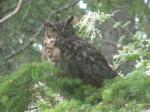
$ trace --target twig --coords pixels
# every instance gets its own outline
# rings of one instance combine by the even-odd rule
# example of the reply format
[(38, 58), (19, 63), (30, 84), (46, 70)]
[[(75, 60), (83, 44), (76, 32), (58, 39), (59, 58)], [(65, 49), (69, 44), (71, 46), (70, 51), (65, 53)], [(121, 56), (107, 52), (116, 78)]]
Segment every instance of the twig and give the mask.
[(17, 5), (14, 11), (9, 14), (5, 16), (1, 19), (0, 18), (0, 23), (1, 23), (7, 20), (17, 13), (19, 10), (21, 6), (23, 0), (19, 0)]
[[(123, 28), (123, 26), (119, 24), (118, 26), (127, 32), (132, 36), (134, 36), (134, 34), (132, 32), (125, 28)], [(116, 22), (112, 17), (111, 19), (114, 24), (116, 23)]]
[(28, 6), (23, 16), (22, 17), (21, 21), (18, 23), (21, 23), (17, 26), (16, 31), (17, 33), (20, 28), (21, 28), (22, 24), (27, 17), (30, 11), (32, 3), (32, 0), (30, 0), (28, 4)]
[(14, 52), (13, 52), (9, 55), (5, 57), (5, 61), (7, 61), (14, 57), (15, 56), (19, 54), (29, 47), (31, 47), (29, 46), (33, 44), (35, 40), (34, 39), (30, 39), (29, 42), (19, 49)]

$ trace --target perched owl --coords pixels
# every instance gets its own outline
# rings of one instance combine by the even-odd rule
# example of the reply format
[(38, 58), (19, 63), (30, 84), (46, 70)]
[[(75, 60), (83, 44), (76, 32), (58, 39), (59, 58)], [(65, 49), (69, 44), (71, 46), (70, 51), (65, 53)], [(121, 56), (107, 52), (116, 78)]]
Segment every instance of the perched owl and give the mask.
[(50, 23), (52, 22), (47, 22), (45, 25), (44, 47), (45, 56), (48, 58), (47, 59), (55, 63), (56, 66), (59, 66), (63, 68), (65, 74), (69, 74), (74, 77), (77, 77), (83, 80), (83, 82), (91, 84), (99, 87), (105, 79), (110, 79), (116, 76), (117, 74), (116, 72), (111, 69), (103, 55), (91, 44), (84, 40), (80, 38), (76, 35), (72, 23), (73, 25), (73, 17), (70, 18), (63, 22), (56, 22)]

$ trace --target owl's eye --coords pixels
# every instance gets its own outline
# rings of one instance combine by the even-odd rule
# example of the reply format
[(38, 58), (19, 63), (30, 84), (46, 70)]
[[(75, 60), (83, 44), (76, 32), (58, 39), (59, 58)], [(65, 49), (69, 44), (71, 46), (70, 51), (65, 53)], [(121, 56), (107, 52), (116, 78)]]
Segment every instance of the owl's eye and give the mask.
[(49, 22), (45, 22), (44, 27), (45, 25), (45, 29), (47, 36), (51, 37), (53, 34), (57, 32), (57, 30), (54, 25), (53, 23)]
[(48, 31), (47, 34), (49, 37), (53, 34), (52, 33), (51, 31)]
[(57, 31), (55, 28), (54, 28), (48, 28), (47, 34), (49, 37), (58, 32)]

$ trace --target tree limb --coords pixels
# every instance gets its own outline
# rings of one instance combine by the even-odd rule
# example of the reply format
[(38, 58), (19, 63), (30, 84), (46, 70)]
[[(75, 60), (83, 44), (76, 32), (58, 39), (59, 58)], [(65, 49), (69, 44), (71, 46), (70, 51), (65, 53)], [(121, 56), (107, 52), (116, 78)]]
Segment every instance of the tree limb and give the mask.
[(0, 18), (0, 23), (1, 23), (7, 20), (17, 13), (19, 10), (23, 1), (24, 0), (19, 0), (17, 5), (14, 11), (9, 14), (5, 16), (1, 19)]

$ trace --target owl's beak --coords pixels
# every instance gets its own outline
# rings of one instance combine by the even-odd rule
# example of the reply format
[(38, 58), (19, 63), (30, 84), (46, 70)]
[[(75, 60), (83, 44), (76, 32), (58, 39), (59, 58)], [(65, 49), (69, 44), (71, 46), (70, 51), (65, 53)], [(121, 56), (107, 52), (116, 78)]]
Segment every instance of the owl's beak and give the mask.
[(50, 27), (54, 27), (53, 23), (46, 21), (44, 24), (44, 26), (45, 28)]

